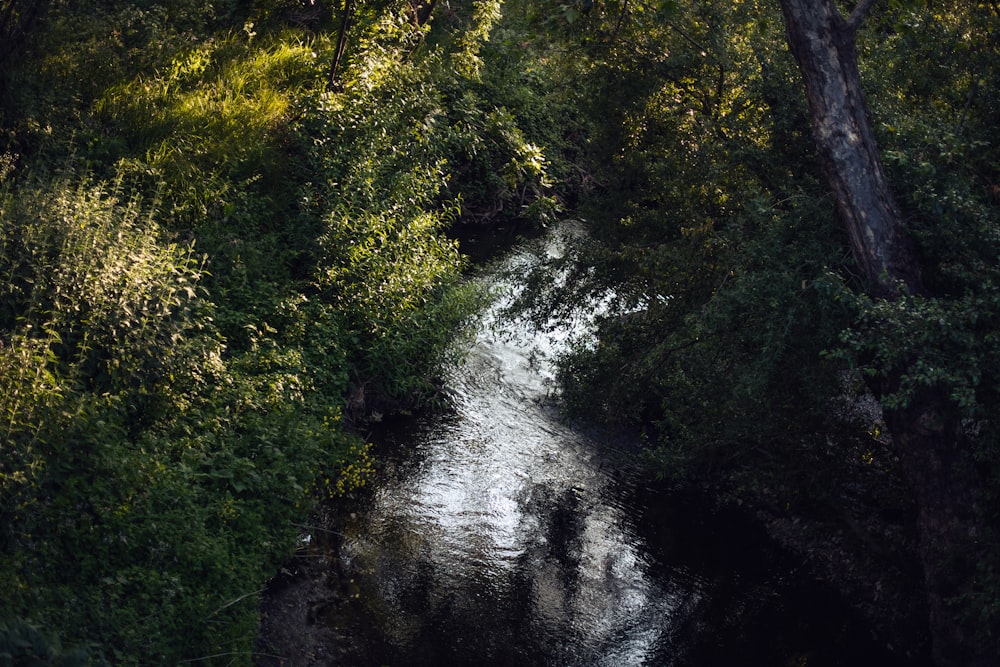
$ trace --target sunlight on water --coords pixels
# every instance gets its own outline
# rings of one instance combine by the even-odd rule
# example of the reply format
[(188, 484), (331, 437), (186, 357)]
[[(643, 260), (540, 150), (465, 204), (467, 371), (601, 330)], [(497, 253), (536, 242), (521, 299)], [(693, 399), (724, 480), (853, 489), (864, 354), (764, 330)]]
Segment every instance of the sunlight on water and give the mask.
[(376, 590), (386, 637), (411, 664), (429, 664), (445, 659), (478, 664), (510, 664), (527, 655), (534, 664), (640, 665), (662, 650), (677, 613), (699, 600), (699, 581), (686, 572), (675, 573), (651, 559), (620, 502), (622, 479), (603, 463), (597, 445), (559, 422), (544, 399), (551, 388), (550, 358), (574, 331), (560, 330), (542, 335), (516, 322), (494, 327), (487, 322), (462, 366), (450, 381), (453, 411), (421, 421), (407, 437), (408, 454), (387, 469), (379, 490), (344, 548), (344, 555)]

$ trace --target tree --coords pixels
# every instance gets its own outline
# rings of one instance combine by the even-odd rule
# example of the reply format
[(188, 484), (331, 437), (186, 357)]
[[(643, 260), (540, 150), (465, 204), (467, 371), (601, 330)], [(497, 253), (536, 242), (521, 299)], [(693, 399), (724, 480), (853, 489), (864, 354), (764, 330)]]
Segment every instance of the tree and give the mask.
[(24, 39), (33, 26), (43, 13), (47, 4), (47, 0), (0, 0), (0, 64), (6, 61), (22, 43)]
[[(838, 214), (848, 233), (853, 256), (861, 271), (865, 291), (873, 298), (893, 301), (926, 294), (918, 260), (904, 227), (902, 215), (891, 190), (872, 132), (870, 116), (862, 89), (855, 43), (856, 33), (875, 0), (861, 0), (845, 18), (832, 0), (781, 0), (789, 46), (803, 75), (814, 137), (826, 183), (834, 195)], [(896, 446), (904, 474), (919, 506), (920, 551), (928, 599), (933, 659), (939, 665), (976, 664), (977, 658), (985, 663), (985, 657), (974, 655), (968, 624), (954, 601), (967, 592), (981, 547), (977, 542), (977, 501), (982, 485), (965, 454), (967, 439), (959, 409), (940, 387), (928, 386), (917, 390), (904, 404), (885, 406), (884, 416)], [(897, 392), (905, 367), (890, 369), (881, 379), (873, 378), (869, 385), (879, 399)]]

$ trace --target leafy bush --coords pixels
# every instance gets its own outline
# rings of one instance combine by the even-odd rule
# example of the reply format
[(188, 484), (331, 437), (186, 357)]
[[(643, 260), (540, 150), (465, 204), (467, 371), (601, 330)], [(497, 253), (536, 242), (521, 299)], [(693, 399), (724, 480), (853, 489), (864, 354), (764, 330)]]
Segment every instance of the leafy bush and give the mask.
[(423, 34), (408, 22), (408, 3), (365, 8), (352, 35), (354, 47), (339, 92), (326, 91), (332, 36), (283, 25), (295, 3), (152, 3), (55, 4), (24, 63), (9, 64), (3, 122), (9, 139), (0, 173), (5, 182), (0, 219), (0, 429), (3, 433), (0, 469), (0, 575), (9, 585), (0, 596), (0, 619), (11, 619), (10, 641), (55, 660), (59, 649), (31, 628), (58, 629), (69, 645), (98, 646), (114, 664), (248, 662), (257, 630), (257, 594), (296, 544), (298, 530), (319, 498), (347, 494), (373, 473), (371, 455), (342, 418), (361, 419), (375, 406), (400, 406), (431, 395), (440, 366), (454, 351), (454, 337), (479, 306), (483, 297), (461, 277), (465, 261), (444, 233), (459, 213), (461, 192), (472, 181), (452, 178), (467, 155), (488, 151), (490, 164), (511, 166), (500, 188), (522, 192), (545, 180), (541, 154), (518, 129), (514, 117), (469, 91), (477, 81), (448, 70), (451, 49), (472, 60), (493, 19), (489, 13), (474, 16), (475, 37), (450, 39), (415, 54)]
[(0, 412), (3, 416), (2, 508), (5, 591), (0, 617), (28, 617), (46, 627), (63, 629), (67, 640), (97, 642), (111, 652), (116, 663), (171, 662), (239, 642), (249, 646), (256, 630), (255, 601), (259, 586), (287, 554), (322, 479), (349, 465), (354, 441), (338, 424), (345, 379), (335, 373), (346, 364), (334, 340), (315, 340), (304, 325), (307, 314), (286, 307), (290, 342), (323, 349), (324, 372), (313, 374), (300, 347), (255, 335), (254, 352), (225, 359), (201, 288), (199, 262), (189, 246), (161, 243), (156, 223), (139, 200), (121, 201), (116, 190), (61, 181), (50, 188), (4, 195), (2, 219), (3, 274), (11, 278), (5, 292), (4, 345), (0, 350)]

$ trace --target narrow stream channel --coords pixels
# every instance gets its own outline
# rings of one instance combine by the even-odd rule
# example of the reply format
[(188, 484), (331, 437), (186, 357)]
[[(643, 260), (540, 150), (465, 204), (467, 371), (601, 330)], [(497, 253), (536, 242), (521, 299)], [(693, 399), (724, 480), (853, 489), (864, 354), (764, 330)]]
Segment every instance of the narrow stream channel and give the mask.
[[(376, 488), (367, 502), (344, 518), (338, 556), (359, 601), (352, 612), (364, 614), (349, 654), (336, 664), (409, 666), (490, 665), (600, 666), (716, 664), (885, 665), (861, 640), (841, 610), (831, 616), (825, 594), (802, 588), (782, 572), (779, 560), (750, 529), (648, 489), (621, 453), (629, 443), (595, 439), (560, 422), (550, 399), (549, 360), (571, 331), (542, 334), (513, 322), (487, 322), (476, 338), (465, 363), (449, 377), (449, 407), (439, 413), (395, 421), (377, 433), (380, 468)], [(802, 626), (802, 606), (814, 606), (809, 627)]]

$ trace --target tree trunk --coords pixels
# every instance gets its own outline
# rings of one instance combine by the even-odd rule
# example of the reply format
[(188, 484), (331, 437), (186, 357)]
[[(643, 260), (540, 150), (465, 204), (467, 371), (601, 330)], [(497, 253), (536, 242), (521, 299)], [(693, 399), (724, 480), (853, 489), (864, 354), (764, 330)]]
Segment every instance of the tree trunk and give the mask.
[(997, 664), (984, 656), (975, 656), (983, 648), (976, 645), (974, 606), (959, 597), (975, 595), (976, 568), (983, 556), (977, 525), (979, 520), (977, 504), (981, 483), (966, 451), (967, 443), (960, 414), (939, 391), (927, 389), (914, 396), (905, 407), (884, 411), (885, 420), (899, 457), (902, 472), (917, 501), (920, 544), (920, 559), (923, 566), (934, 663), (942, 667)]
[(893, 298), (903, 290), (913, 293), (923, 293), (918, 264), (902, 228), (900, 212), (893, 196), (872, 134), (869, 113), (862, 89), (855, 45), (855, 33), (862, 16), (859, 11), (872, 2), (862, 2), (852, 19), (844, 20), (831, 0), (781, 0), (790, 47), (804, 76), (814, 136), (825, 177), (834, 194), (839, 214), (848, 231), (855, 260), (867, 282), (867, 290), (875, 296)]
[(347, 38), (349, 31), (354, 0), (344, 0), (336, 49), (334, 59), (331, 65), (328, 80), (328, 88), (332, 90), (337, 88), (339, 71), (342, 59), (346, 49)]
[[(848, 231), (852, 253), (871, 296), (892, 301), (905, 294), (925, 294), (917, 258), (905, 232), (900, 211), (893, 196), (872, 133), (869, 113), (863, 93), (855, 48), (855, 32), (874, 0), (860, 0), (849, 18), (841, 15), (833, 0), (781, 0), (789, 45), (804, 78), (814, 138), (826, 181), (834, 196), (839, 216)], [(977, 664), (969, 623), (953, 600), (967, 591), (974, 578), (978, 552), (975, 501), (981, 486), (963, 450), (966, 444), (959, 411), (941, 391), (929, 387), (917, 393), (905, 407), (885, 411), (885, 419), (900, 457), (901, 469), (917, 501), (919, 511), (920, 551), (928, 602), (933, 659), (940, 666)], [(898, 390), (902, 369), (890, 369), (885, 379), (871, 383), (879, 399)]]

